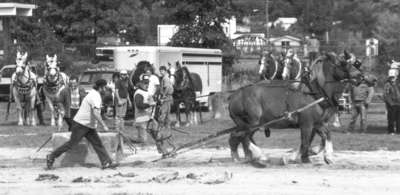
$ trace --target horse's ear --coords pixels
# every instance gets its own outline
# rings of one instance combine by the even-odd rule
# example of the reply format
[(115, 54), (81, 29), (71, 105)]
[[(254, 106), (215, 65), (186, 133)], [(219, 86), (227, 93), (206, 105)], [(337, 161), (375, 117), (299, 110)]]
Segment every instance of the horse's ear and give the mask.
[(28, 54), (26, 51), (23, 56), (23, 57), (26, 61)]
[(57, 55), (55, 53), (54, 58), (54, 62), (57, 62)]
[(46, 62), (49, 61), (49, 56), (50, 55), (46, 54)]

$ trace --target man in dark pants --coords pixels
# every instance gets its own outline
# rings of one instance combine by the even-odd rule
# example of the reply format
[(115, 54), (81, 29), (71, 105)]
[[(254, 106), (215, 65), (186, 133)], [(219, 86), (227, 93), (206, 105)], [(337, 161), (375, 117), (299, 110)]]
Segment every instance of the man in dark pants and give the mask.
[(83, 100), (81, 105), (79, 109), (72, 122), (71, 131), (71, 135), (70, 140), (55, 150), (47, 156), (47, 168), (52, 170), (55, 159), (68, 150), (79, 143), (82, 138), (84, 137), (90, 142), (97, 154), (100, 160), (103, 169), (114, 168), (118, 166), (118, 164), (114, 164), (109, 156), (102, 143), (96, 130), (96, 122), (100, 123), (105, 131), (109, 130), (108, 128), (102, 119), (100, 112), (101, 112), (101, 107), (102, 101), (100, 93), (105, 92), (107, 83), (104, 79), (96, 80), (94, 87), (86, 96)]
[(354, 131), (356, 121), (359, 116), (360, 118), (360, 125), (361, 133), (366, 133), (367, 129), (367, 109), (372, 99), (374, 93), (374, 89), (368, 85), (368, 81), (364, 78), (359, 78), (361, 79), (354, 84), (356, 85), (351, 86), (350, 93), (350, 95), (352, 103), (352, 107), (353, 109), (352, 114), (351, 121), (348, 128), (347, 133)]
[(59, 106), (64, 114), (64, 119), (68, 125), (69, 132), (72, 125), (72, 120), (78, 111), (81, 103), (86, 94), (84, 89), (78, 85), (78, 78), (75, 76), (71, 76), (69, 80), (69, 86), (67, 86), (62, 90), (61, 91), (59, 97)]
[(387, 111), (388, 129), (388, 134), (394, 134), (395, 130), (395, 126), (396, 128), (396, 133), (400, 133), (400, 92), (398, 79), (396, 74), (390, 74), (390, 71), (389, 73), (389, 77), (384, 86), (384, 92), (383, 97), (386, 105)]

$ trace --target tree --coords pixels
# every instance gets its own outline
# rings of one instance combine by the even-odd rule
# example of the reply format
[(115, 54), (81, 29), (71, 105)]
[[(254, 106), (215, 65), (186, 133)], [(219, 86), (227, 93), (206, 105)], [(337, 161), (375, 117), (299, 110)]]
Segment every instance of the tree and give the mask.
[(172, 37), (170, 45), (175, 46), (191, 47), (210, 48), (217, 48), (223, 50), (224, 72), (226, 72), (227, 68), (232, 65), (235, 57), (235, 50), (231, 41), (225, 34), (223, 30), (223, 25), (232, 15), (232, 3), (228, 0), (210, 0), (206, 1), (194, 0), (171, 0), (166, 2), (165, 3), (165, 7), (170, 8), (173, 12), (168, 16), (169, 21), (173, 22), (179, 26), (179, 31)]
[(54, 0), (44, 2), (40, 2), (41, 6), (41, 18), (51, 26), (57, 37), (65, 43), (95, 43), (98, 36), (111, 35), (117, 35), (122, 36), (123, 39), (132, 43), (144, 43), (146, 39), (144, 37), (145, 34), (143, 26), (147, 22), (149, 17), (147, 9), (142, 9), (142, 5), (140, 1), (112, 0), (66, 0), (62, 1)]

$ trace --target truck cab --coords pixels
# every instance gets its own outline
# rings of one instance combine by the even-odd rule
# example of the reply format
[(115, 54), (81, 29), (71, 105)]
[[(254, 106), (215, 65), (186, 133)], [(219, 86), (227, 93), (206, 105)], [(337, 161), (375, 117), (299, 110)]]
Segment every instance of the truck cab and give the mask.
[[(10, 94), (10, 90), (11, 78), (13, 74), (16, 70), (16, 65), (14, 64), (10, 65), (7, 65), (3, 66), (0, 70), (0, 100), (8, 100)], [(38, 87), (42, 85), (43, 83), (43, 77), (39, 76), (37, 73), (37, 71), (36, 66), (32, 66), (31, 64), (30, 68), (38, 77), (37, 76), (38, 82)]]

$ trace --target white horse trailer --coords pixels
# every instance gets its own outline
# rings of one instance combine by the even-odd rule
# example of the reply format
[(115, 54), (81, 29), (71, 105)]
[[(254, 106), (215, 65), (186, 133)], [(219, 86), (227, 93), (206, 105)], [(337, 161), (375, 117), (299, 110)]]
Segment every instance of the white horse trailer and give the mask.
[[(201, 77), (202, 83), (202, 91), (196, 95), (199, 96), (203, 96), (212, 94), (221, 91), (222, 87), (222, 54), (221, 50), (217, 49), (190, 48), (180, 47), (153, 46), (108, 46), (104, 47), (100, 47), (96, 48), (96, 56), (99, 63), (108, 64), (119, 70), (123, 69), (128, 70), (133, 70), (136, 68), (136, 64), (141, 61), (149, 61), (154, 67), (157, 74), (159, 74), (159, 67), (164, 66), (168, 67), (168, 63), (173, 64), (177, 62), (188, 68), (190, 72), (196, 73)], [(203, 97), (197, 100), (208, 105), (208, 97)]]

